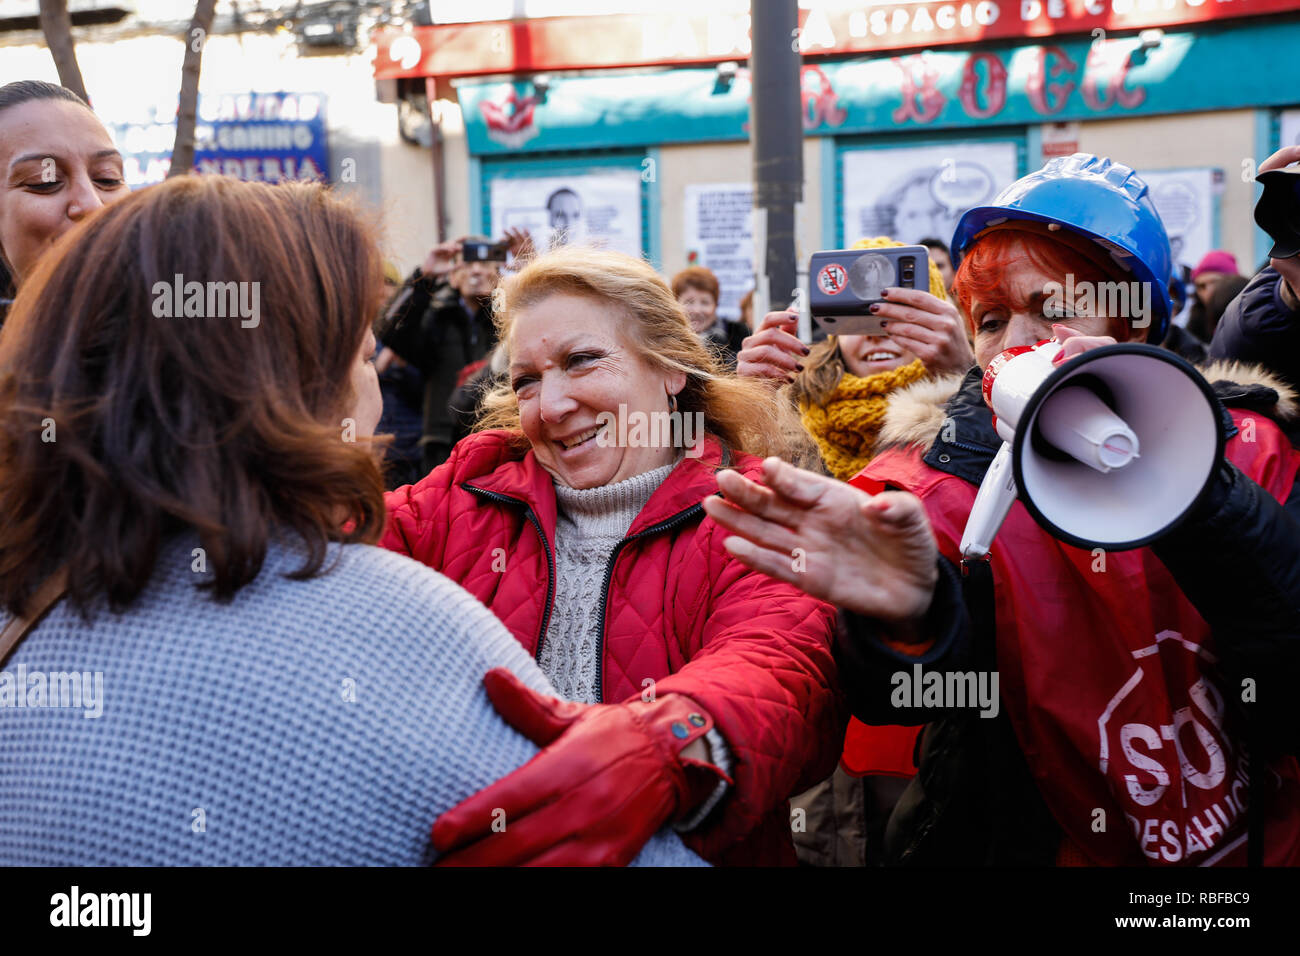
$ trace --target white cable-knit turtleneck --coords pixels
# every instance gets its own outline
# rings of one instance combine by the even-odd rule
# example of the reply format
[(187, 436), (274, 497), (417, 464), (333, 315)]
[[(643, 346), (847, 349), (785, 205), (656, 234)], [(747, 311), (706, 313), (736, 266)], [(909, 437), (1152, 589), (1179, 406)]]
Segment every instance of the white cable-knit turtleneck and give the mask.
[[(574, 489), (556, 482), (557, 518), (555, 541), (556, 585), (551, 614), (538, 662), (544, 672), (565, 699), (598, 704), (596, 688), (603, 626), (601, 601), (607, 567), (612, 553), (648, 501), (680, 460), (680, 456), (672, 463), (625, 480), (592, 489)], [(721, 734), (714, 727), (707, 735), (711, 761), (726, 773), (731, 773), (730, 756)], [(726, 791), (723, 783), (693, 817), (678, 828), (688, 830), (703, 819)]]
[(601, 607), (602, 591), (609, 558), (655, 490), (660, 486), (675, 466), (675, 462), (616, 483), (590, 489), (573, 489), (556, 482), (557, 520), (555, 540), (556, 586), (551, 615), (539, 661), (544, 672), (567, 699), (596, 704), (599, 645), (602, 630)]

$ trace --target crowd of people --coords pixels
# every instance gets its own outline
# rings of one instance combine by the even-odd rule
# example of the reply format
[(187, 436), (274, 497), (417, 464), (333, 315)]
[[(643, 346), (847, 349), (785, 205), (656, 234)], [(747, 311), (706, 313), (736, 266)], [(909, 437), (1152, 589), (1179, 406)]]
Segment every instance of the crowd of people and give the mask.
[[(1296, 329), (1300, 328), (1300, 260), (1282, 249), (1250, 279), (1223, 250), (1176, 277), (1167, 234), (1140, 176), (1115, 160), (1083, 154), (1054, 159), (960, 220), (950, 243), (930, 238), (927, 282), (888, 289), (870, 309), (884, 330), (802, 341), (795, 310), (721, 318), (718, 278), (697, 266), (666, 279), (641, 259), (566, 242), (538, 256), (525, 232), (440, 243), (407, 278), (383, 258), (378, 222), (324, 186), (183, 175), (132, 193), (108, 132), (85, 103), (58, 85), (24, 81), (0, 87), (0, 250), (13, 287), (0, 338), (0, 864), (1082, 865), (1300, 864), (1300, 713), (1300, 517)], [(1159, 345), (1203, 364), (1225, 441), (1202, 494), (1157, 541), (1109, 554), (1058, 539), (1016, 503), (985, 561), (961, 553), (962, 532), (1001, 441), (983, 387), (995, 359), (1046, 340), (1061, 344), (1060, 365), (1121, 342)], [(1144, 320), (1073, 302), (1054, 310), (1045, 289), (1137, 282), (1154, 291)], [(899, 675), (992, 676), (993, 706), (898, 695)], [(1269, 158), (1260, 172), (1300, 163), (1294, 147)], [(867, 236), (854, 249), (887, 250), (903, 243)]]

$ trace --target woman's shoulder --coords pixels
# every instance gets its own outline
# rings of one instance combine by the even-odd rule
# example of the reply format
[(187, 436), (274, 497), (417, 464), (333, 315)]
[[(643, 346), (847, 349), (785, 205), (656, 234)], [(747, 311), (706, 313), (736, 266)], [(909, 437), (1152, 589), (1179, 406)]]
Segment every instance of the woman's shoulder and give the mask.
[[(57, 748), (76, 765), (137, 765), (143, 771), (129, 780), (133, 799), (122, 799), (118, 786), (85, 786), (33, 764), (8, 789), (71, 795), (83, 812), (39, 822), (40, 848), (25, 836), (9, 840), (42, 860), (68, 863), (226, 865), (414, 864), (429, 861), (428, 826), (437, 815), (530, 757), (533, 748), (494, 717), (480, 685), (486, 669), (506, 665), (537, 690), (550, 689), (533, 661), (492, 613), (444, 576), (401, 556), (364, 544), (330, 545), (321, 573), (299, 581), (285, 576), (301, 569), (305, 550), (280, 537), (269, 546), (260, 574), (225, 603), (197, 588), (190, 540), (169, 542), (147, 591), (124, 614), (96, 616), (89, 624), (67, 608), (56, 607), (19, 651), (33, 671), (59, 660), (108, 675), (112, 686), (99, 721), (79, 721), (70, 734), (29, 720), (27, 746)], [(199, 842), (150, 808), (190, 799), (198, 791), (221, 825)], [(112, 846), (86, 837), (84, 820), (106, 820), (127, 837)], [(0, 826), (0, 859), (6, 859), (5, 833)]]
[(345, 619), (352, 617), (365, 622), (368, 630), (392, 636), (406, 634), (427, 635), (431, 627), (444, 626), (460, 629), (467, 623), (481, 626), (480, 612), (490, 614), (468, 591), (441, 573), (405, 555), (370, 544), (333, 545), (320, 574), (304, 580), (292, 580), (285, 575), (292, 572), (297, 555), (285, 551), (275, 563), (273, 577), (258, 580), (268, 587), (267, 598), (320, 607), (320, 615)]
[(492, 473), (502, 466), (520, 462), (528, 455), (529, 447), (518, 432), (505, 429), (492, 429), (473, 433), (460, 440), (453, 448), (450, 457), (415, 483), (401, 486), (385, 494), (386, 509), (391, 513), (404, 507), (411, 508), (418, 512), (424, 510), (421, 506), (428, 498), (438, 499), (447, 488)]
[(503, 463), (521, 460), (528, 453), (529, 445), (519, 432), (508, 429), (489, 429), (470, 434), (457, 443), (447, 463), (455, 463), (455, 471), (483, 473), (494, 469)]
[(163, 552), (151, 584), (125, 616), (109, 616), (106, 624), (150, 635), (147, 644), (164, 657), (180, 633), (196, 660), (195, 668), (218, 680), (233, 670), (272, 667), (290, 682), (311, 683), (312, 675), (365, 673), (372, 681), (429, 680), (452, 671), (490, 666), (489, 662), (527, 665), (527, 655), (497, 618), (468, 591), (439, 572), (400, 554), (370, 544), (329, 544), (320, 568), (309, 577), (298, 577), (308, 558), (307, 548), (287, 533), (270, 541), (259, 575), (226, 602), (217, 602), (200, 586), (205, 575), (190, 566), (188, 542), (172, 542)]
[(307, 546), (287, 531), (271, 538), (257, 576), (237, 591), (229, 601), (216, 602), (204, 587), (214, 575), (201, 548), (190, 547), (198, 540), (172, 540), (159, 552), (151, 582), (127, 613), (131, 626), (166, 631), (174, 625), (183, 632), (221, 630), (232, 642), (250, 641), (293, 657), (304, 645), (304, 635), (312, 636), (310, 653), (348, 653), (363, 645), (377, 652), (398, 650), (396, 644), (420, 645), (434, 628), (459, 629), (483, 624), (478, 618), (491, 613), (457, 583), (417, 561), (381, 547), (363, 544), (329, 543), (319, 568), (308, 577), (299, 576), (310, 561)]

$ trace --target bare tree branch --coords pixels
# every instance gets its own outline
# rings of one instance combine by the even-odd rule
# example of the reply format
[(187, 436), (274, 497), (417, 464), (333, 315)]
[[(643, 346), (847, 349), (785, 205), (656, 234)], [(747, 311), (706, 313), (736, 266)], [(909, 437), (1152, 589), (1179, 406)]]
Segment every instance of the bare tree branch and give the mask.
[(66, 0), (39, 0), (39, 22), (56, 67), (61, 85), (72, 91), (88, 103), (89, 99), (77, 60), (70, 16)]
[(183, 62), (176, 135), (168, 177), (183, 175), (192, 171), (194, 164), (197, 103), (202, 51), (210, 34), (215, 12), (216, 0), (197, 0), (193, 17), (185, 38), (186, 45)]

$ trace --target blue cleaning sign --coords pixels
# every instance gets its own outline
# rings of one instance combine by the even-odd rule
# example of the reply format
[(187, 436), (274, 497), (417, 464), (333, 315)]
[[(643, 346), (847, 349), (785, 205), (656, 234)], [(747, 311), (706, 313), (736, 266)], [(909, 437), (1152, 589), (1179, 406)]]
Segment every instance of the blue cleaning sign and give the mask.
[[(195, 149), (195, 171), (228, 175), (247, 181), (328, 180), (329, 162), (324, 93), (258, 92), (199, 96)], [(106, 122), (123, 156), (126, 180), (133, 189), (162, 181), (168, 173), (175, 136), (175, 109), (165, 118), (161, 109), (144, 108), (142, 112), (122, 115), (106, 109)]]

